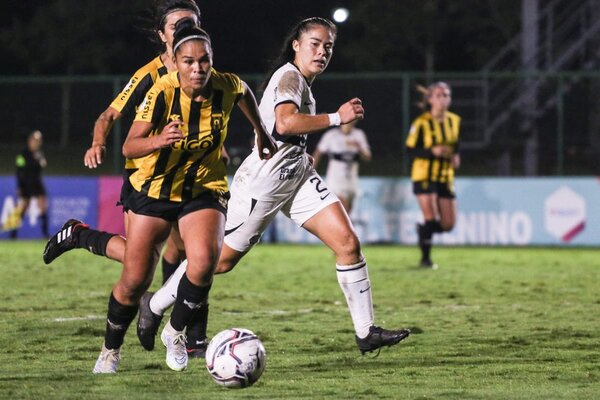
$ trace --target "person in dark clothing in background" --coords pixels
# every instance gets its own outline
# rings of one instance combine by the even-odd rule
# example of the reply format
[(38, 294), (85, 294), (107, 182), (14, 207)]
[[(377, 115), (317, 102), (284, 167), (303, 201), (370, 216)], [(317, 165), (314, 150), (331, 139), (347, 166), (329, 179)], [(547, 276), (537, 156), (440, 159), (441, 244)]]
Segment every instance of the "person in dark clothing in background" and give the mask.
[[(42, 149), (43, 140), (41, 131), (35, 130), (28, 135), (27, 142), (27, 146), (16, 158), (17, 195), (18, 199), (17, 208), (15, 214), (16, 218), (20, 221), (28, 210), (32, 198), (36, 198), (40, 213), (41, 230), (45, 238), (49, 237), (48, 228), (48, 218), (47, 214), (48, 208), (46, 190), (42, 180), (42, 170), (46, 167), (47, 162)], [(15, 228), (11, 232), (10, 236), (13, 240), (17, 238), (19, 222)]]

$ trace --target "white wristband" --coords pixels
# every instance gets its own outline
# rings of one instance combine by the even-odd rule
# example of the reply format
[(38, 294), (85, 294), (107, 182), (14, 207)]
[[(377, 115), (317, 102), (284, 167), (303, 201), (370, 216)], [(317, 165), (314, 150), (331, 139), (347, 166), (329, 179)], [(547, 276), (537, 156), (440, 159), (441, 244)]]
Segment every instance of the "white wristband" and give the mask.
[(341, 118), (339, 113), (337, 111), (336, 113), (332, 113), (328, 114), (329, 121), (329, 125), (332, 126), (340, 126), (341, 124)]

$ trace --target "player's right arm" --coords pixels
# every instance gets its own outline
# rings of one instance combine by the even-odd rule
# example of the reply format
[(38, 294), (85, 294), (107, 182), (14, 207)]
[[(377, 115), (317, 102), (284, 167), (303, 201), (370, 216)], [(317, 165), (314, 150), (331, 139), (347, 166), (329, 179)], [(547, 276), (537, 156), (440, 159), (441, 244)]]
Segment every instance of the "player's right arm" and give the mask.
[(86, 152), (84, 156), (84, 165), (87, 167), (92, 169), (97, 167), (103, 161), (106, 151), (106, 140), (113, 125), (116, 121), (122, 117), (122, 114), (111, 106), (109, 106), (97, 119), (94, 125), (93, 139), (91, 147)]
[[(293, 103), (281, 103), (275, 108), (276, 126), (277, 132), (282, 135), (298, 135), (318, 132), (332, 126), (328, 115), (324, 114), (312, 115), (300, 113), (297, 105)], [(362, 105), (362, 101), (358, 98), (354, 98), (341, 105), (337, 112), (339, 116), (341, 124), (349, 123), (355, 120), (364, 118), (364, 109)]]
[(331, 126), (349, 123), (356, 119), (360, 119), (364, 118), (364, 109), (360, 99), (354, 98), (343, 104), (339, 108), (336, 114), (338, 122), (333, 124), (328, 114), (324, 114), (312, 115), (300, 112), (302, 100), (302, 83), (304, 79), (300, 73), (296, 71), (287, 71), (281, 76), (276, 89), (275, 103), (273, 105), (275, 112), (275, 127), (279, 135), (301, 135), (319, 132)]
[(110, 105), (98, 118), (95, 123), (94, 128), (92, 145), (86, 152), (84, 158), (84, 165), (89, 168), (95, 168), (102, 163), (106, 153), (106, 140), (114, 123), (124, 115), (135, 113), (137, 107), (143, 100), (147, 92), (152, 86), (154, 82), (153, 75), (155, 69), (154, 60), (138, 70), (130, 79), (122, 91), (118, 94)]
[[(165, 124), (170, 118), (166, 114), (167, 108), (165, 91), (160, 84), (155, 84), (148, 92), (143, 102), (139, 107), (136, 117), (130, 129), (122, 148), (123, 155), (127, 158), (133, 159), (143, 157), (157, 150), (168, 146), (183, 139), (184, 135), (180, 128), (184, 124), (181, 119), (172, 120)], [(155, 134), (150, 135), (154, 130)]]

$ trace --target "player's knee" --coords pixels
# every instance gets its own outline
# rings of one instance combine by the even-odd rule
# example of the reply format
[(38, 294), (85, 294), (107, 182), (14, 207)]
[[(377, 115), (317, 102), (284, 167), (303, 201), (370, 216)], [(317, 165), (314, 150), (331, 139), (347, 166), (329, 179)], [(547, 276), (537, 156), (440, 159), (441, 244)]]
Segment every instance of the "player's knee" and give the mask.
[(229, 272), (237, 265), (237, 261), (231, 260), (220, 260), (215, 271), (215, 274), (221, 274)]
[(146, 292), (150, 285), (151, 281), (150, 279), (121, 279), (117, 284), (115, 291), (119, 292), (119, 297), (123, 299), (127, 299), (128, 303), (134, 303), (138, 302), (142, 295)]
[(217, 265), (218, 259), (218, 255), (208, 254), (204, 254), (198, 255), (192, 257), (188, 257), (187, 274), (196, 278), (195, 280), (202, 282), (210, 282), (215, 271)]
[(349, 231), (344, 233), (344, 234), (340, 241), (340, 244), (337, 249), (334, 249), (337, 258), (346, 258), (348, 257), (359, 258), (361, 254), (360, 242), (356, 234), (352, 231)]
[(452, 230), (454, 228), (455, 222), (456, 221), (441, 221), (440, 224), (444, 232), (448, 232)]

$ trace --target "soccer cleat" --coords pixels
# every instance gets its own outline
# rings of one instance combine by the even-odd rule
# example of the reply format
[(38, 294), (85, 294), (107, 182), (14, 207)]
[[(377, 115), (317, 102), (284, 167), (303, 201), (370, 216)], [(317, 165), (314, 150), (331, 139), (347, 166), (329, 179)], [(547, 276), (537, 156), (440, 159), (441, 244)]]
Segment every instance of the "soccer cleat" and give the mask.
[(378, 349), (384, 346), (390, 346), (395, 345), (410, 335), (410, 330), (406, 329), (396, 330), (388, 330), (375, 326), (371, 326), (369, 334), (364, 338), (355, 337), (359, 349), (363, 355), (367, 352), (370, 352)]
[(155, 345), (155, 338), (159, 327), (163, 317), (153, 313), (150, 308), (150, 301), (155, 293), (151, 292), (146, 292), (141, 298), (139, 306), (139, 312), (137, 326), (137, 336), (142, 346), (149, 351), (153, 350)]
[(176, 331), (169, 322), (165, 326), (161, 334), (161, 339), (166, 348), (166, 363), (169, 368), (175, 371), (182, 371), (187, 368), (188, 356), (186, 348), (186, 337), (183, 331)]
[(64, 253), (73, 249), (76, 248), (77, 240), (77, 235), (80, 230), (89, 228), (89, 226), (78, 220), (74, 219), (69, 219), (58, 232), (49, 239), (46, 244), (43, 255), (44, 264), (49, 264), (58, 257)]
[(423, 268), (429, 268), (427, 269), (437, 270), (439, 266), (435, 263), (433, 262), (429, 259), (422, 259), (420, 262), (419, 266)]
[(120, 362), (120, 348), (114, 349), (107, 349), (103, 343), (101, 352), (99, 356), (93, 369), (93, 374), (110, 373), (116, 373)]
[(194, 341), (197, 342), (193, 344), (189, 343), (188, 342), (188, 347), (186, 349), (188, 356), (188, 358), (205, 358), (207, 348), (208, 344), (208, 339), (204, 338), (206, 339), (204, 339), (200, 341)]

